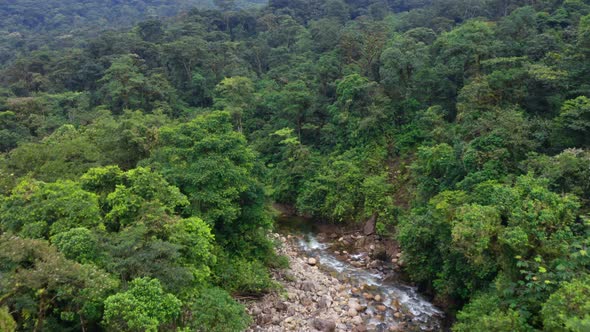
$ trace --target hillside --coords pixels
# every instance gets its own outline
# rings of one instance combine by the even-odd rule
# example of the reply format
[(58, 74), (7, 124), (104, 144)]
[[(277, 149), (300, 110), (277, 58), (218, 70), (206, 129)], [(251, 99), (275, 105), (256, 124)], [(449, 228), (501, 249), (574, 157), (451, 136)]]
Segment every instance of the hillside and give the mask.
[[(36, 331), (237, 331), (252, 328), (264, 316), (263, 326), (338, 326), (310, 320), (338, 307), (340, 330), (362, 329), (369, 321), (367, 307), (397, 306), (393, 300), (382, 303), (361, 286), (327, 290), (295, 280), (323, 263), (304, 259), (291, 247), (275, 250), (280, 243), (296, 244), (294, 236), (277, 237), (276, 206), (331, 229), (316, 236), (332, 242), (349, 269), (363, 275), (395, 270), (389, 279), (410, 284), (447, 316), (451, 331), (589, 331), (590, 325), (590, 114), (590, 5), (589, 1), (451, 0), (271, 0), (266, 6), (242, 8), (231, 1), (216, 1), (220, 9), (191, 9), (170, 18), (144, 20), (146, 14), (170, 15), (164, 1), (135, 6), (133, 27), (114, 9), (104, 24), (91, 6), (66, 8), (88, 20), (76, 30), (95, 24), (109, 31), (90, 30), (63, 39), (51, 37), (73, 32), (67, 23), (51, 29), (13, 7), (31, 2), (11, 2), (12, 26), (39, 32), (20, 44), (12, 39), (27, 33), (8, 29), (1, 44), (6, 60), (0, 71), (0, 330)], [(286, 318), (292, 298), (282, 292), (275, 279), (296, 290), (298, 321), (280, 322), (272, 317), (273, 304), (249, 306), (246, 302), (272, 297)], [(291, 274), (288, 262), (296, 262), (301, 273)], [(334, 298), (344, 291), (354, 301)]]
[[(23, 0), (10, 0), (0, 5), (0, 62), (0, 66), (14, 57), (15, 52), (25, 52), (45, 47), (69, 47), (81, 43), (83, 39), (95, 36), (100, 31), (116, 29), (129, 28), (140, 21), (150, 19), (171, 17), (194, 8), (211, 9), (217, 7), (213, 0), (173, 0), (169, 1), (153, 0), (120, 1), (116, 0), (87, 0), (83, 1), (69, 0), (49, 0), (45, 1)], [(233, 3), (234, 8), (242, 8), (264, 5), (267, 0), (243, 0)]]

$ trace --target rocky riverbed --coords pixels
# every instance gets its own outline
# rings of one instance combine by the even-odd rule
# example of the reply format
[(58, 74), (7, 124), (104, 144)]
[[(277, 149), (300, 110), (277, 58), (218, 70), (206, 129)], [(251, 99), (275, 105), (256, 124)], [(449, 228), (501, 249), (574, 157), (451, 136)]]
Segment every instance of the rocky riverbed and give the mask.
[[(442, 313), (429, 303), (424, 300), (409, 286), (396, 287), (384, 281), (393, 274), (397, 265), (372, 258), (377, 255), (386, 256), (375, 251), (383, 249), (364, 240), (368, 248), (362, 248), (363, 252), (346, 252), (344, 243), (359, 241), (361, 234), (352, 234), (342, 237), (319, 233), (317, 238), (301, 235), (296, 236), (272, 234), (279, 244), (279, 253), (289, 258), (290, 266), (288, 270), (274, 272), (274, 279), (284, 287), (282, 291), (265, 296), (262, 300), (248, 304), (248, 310), (255, 321), (248, 331), (403, 331), (440, 330), (439, 321)], [(399, 252), (392, 257), (394, 263), (398, 263)]]

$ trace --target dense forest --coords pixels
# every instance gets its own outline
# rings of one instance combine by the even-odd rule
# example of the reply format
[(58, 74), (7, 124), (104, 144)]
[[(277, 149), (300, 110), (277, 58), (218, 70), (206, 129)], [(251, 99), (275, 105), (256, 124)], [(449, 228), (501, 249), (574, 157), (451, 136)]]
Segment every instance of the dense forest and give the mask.
[(94, 37), (107, 30), (118, 30), (131, 28), (134, 24), (147, 19), (163, 19), (184, 13), (194, 8), (219, 8), (230, 9), (249, 8), (265, 4), (266, 0), (239, 0), (235, 1), (219, 0), (136, 0), (132, 1), (110, 0), (4, 0), (0, 7), (0, 66), (11, 60), (16, 55), (26, 53), (43, 47), (60, 48), (84, 45), (86, 39)]
[[(271, 201), (294, 206), (300, 214), (340, 225), (358, 224), (374, 216), (379, 234), (400, 242), (406, 276), (455, 318), (452, 331), (590, 331), (590, 99), (590, 0), (271, 0), (265, 7), (249, 8), (229, 0), (216, 1), (217, 9), (187, 9), (173, 19), (156, 20), (148, 15), (171, 15), (192, 1), (148, 1), (129, 2), (105, 1), (96, 6), (82, 1), (43, 1), (12, 1), (2, 7), (0, 92), (0, 331), (238, 331), (247, 328), (251, 320), (235, 296), (253, 297), (278, 290), (267, 271), (288, 266), (285, 258), (276, 255), (268, 235), (273, 227)], [(136, 26), (88, 35), (66, 32), (69, 26), (80, 29), (144, 18)], [(59, 43), (52, 36), (68, 33), (67, 42)], [(21, 28), (33, 37), (22, 42)]]

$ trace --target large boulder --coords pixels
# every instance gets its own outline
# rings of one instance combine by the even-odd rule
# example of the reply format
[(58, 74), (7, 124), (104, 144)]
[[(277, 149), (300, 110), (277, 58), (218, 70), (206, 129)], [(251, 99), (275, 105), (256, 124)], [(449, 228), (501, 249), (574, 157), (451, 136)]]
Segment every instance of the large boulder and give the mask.
[(376, 230), (376, 225), (377, 217), (378, 217), (377, 213), (374, 213), (365, 223), (364, 227), (363, 228), (363, 232), (366, 236), (374, 234)]
[(317, 330), (324, 332), (331, 332), (335, 331), (336, 327), (336, 323), (333, 321), (328, 319), (315, 318), (312, 322), (312, 326)]
[(307, 292), (313, 292), (317, 289), (316, 284), (310, 281), (305, 281), (300, 284), (300, 289)]

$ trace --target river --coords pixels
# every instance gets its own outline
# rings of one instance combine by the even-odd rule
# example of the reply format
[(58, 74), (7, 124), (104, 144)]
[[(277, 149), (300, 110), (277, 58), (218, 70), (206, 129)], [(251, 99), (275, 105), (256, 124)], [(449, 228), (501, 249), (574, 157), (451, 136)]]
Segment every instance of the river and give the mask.
[(444, 313), (430, 302), (413, 287), (402, 281), (391, 266), (385, 263), (378, 269), (367, 268), (358, 262), (368, 259), (367, 254), (362, 252), (354, 252), (353, 247), (346, 251), (342, 251), (342, 247), (333, 241), (326, 240), (310, 220), (294, 217), (281, 217), (277, 222), (279, 234), (288, 235), (294, 241), (303, 255), (315, 258), (319, 263), (320, 269), (326, 273), (351, 286), (350, 296), (357, 299), (358, 307), (369, 331), (388, 331), (392, 327), (397, 327), (405, 331), (442, 331)]

